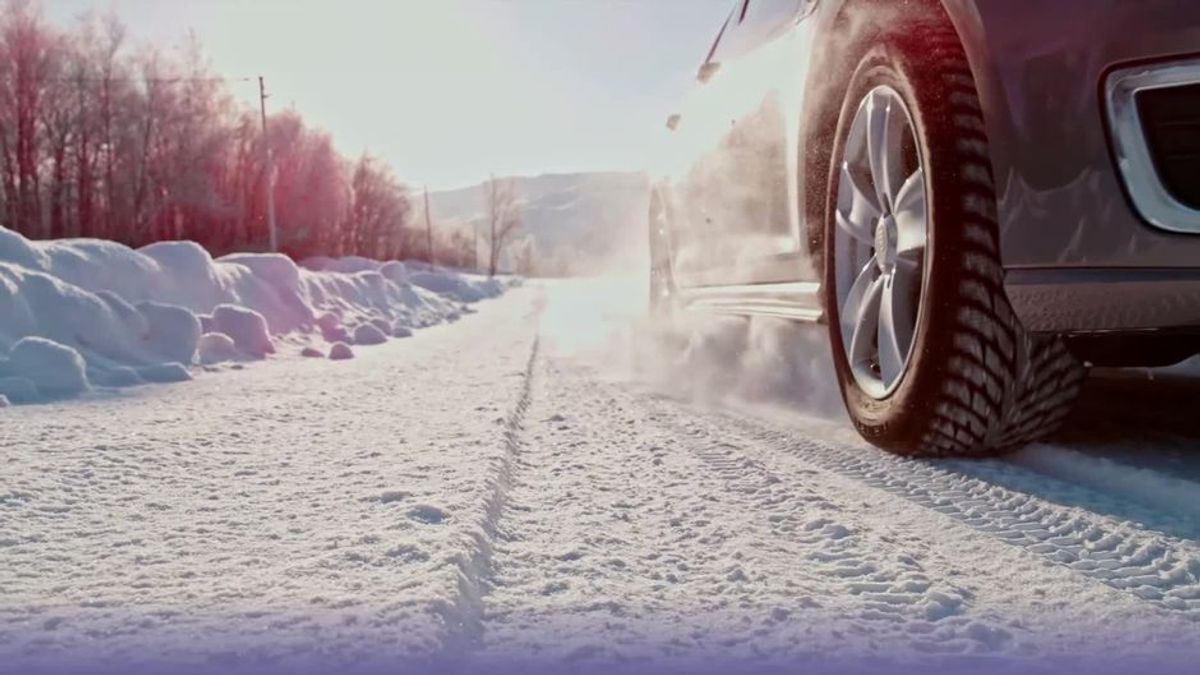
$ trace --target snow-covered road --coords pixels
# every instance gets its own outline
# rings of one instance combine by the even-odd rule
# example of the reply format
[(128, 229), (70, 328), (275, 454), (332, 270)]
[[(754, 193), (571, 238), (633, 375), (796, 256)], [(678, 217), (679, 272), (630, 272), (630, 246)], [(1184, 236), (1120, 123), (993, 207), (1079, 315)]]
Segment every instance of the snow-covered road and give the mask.
[(623, 299), (641, 294), (637, 282), (536, 282), (478, 306), (480, 312), (338, 362), (281, 358), (197, 379), (187, 386), (148, 386), (88, 400), (0, 410), (0, 672), (63, 667), (184, 672), (290, 672), (331, 668), (396, 673), (398, 664), (470, 672), (535, 666), (542, 672), (757, 672), (795, 669), (895, 672), (895, 663), (939, 671), (1127, 672), (1134, 667), (1187, 673), (1200, 654), (1200, 430), (1192, 412), (1200, 390), (1195, 379), (1109, 375), (1094, 381), (1062, 438), (1001, 461), (905, 462), (865, 446), (841, 418), (816, 338), (785, 326), (697, 330), (684, 338), (654, 335)]

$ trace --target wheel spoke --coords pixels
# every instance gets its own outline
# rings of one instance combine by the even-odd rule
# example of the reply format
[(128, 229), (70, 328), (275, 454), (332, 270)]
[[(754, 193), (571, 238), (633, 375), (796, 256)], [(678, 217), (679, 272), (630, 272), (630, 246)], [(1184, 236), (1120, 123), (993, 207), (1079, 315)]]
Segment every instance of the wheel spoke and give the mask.
[(887, 275), (884, 279), (878, 327), (878, 344), (880, 375), (885, 385), (890, 386), (902, 372), (907, 354), (912, 341), (913, 319), (908, 291), (895, 275)]
[(890, 210), (893, 204), (893, 187), (891, 181), (892, 152), (891, 113), (890, 102), (885, 96), (873, 94), (868, 104), (867, 138), (868, 159), (879, 205)]
[(925, 183), (923, 169), (918, 168), (907, 178), (896, 195), (895, 212), (900, 213), (908, 211), (919, 211), (924, 214), (925, 204)]
[(842, 327), (842, 333), (844, 338), (851, 335), (859, 320), (865, 298), (876, 278), (877, 267), (873, 258), (868, 260), (856, 277), (845, 298), (840, 309), (840, 323)]
[[(920, 285), (922, 277), (922, 271), (919, 267), (907, 265), (896, 265), (892, 272), (892, 283), (901, 298), (912, 298), (913, 294), (920, 289)], [(907, 323), (914, 323), (911, 312)]]
[(897, 195), (894, 214), (897, 227), (897, 250), (901, 263), (916, 264), (926, 246), (927, 230), (927, 205), (925, 191), (924, 171), (918, 168), (905, 182)]
[(881, 215), (882, 210), (874, 193), (865, 189), (847, 164), (842, 165), (838, 197), (837, 224), (856, 240), (869, 245), (873, 243), (873, 226)]
[(880, 306), (883, 293), (884, 277), (880, 276), (869, 283), (863, 295), (860, 306), (853, 322), (853, 330), (848, 354), (852, 363), (863, 364), (869, 362), (872, 358), (874, 350), (874, 339), (880, 319)]
[(869, 227), (864, 224), (856, 222), (849, 216), (845, 215), (839, 210), (835, 215), (838, 227), (858, 242), (868, 245), (872, 245), (872, 238), (868, 235)]

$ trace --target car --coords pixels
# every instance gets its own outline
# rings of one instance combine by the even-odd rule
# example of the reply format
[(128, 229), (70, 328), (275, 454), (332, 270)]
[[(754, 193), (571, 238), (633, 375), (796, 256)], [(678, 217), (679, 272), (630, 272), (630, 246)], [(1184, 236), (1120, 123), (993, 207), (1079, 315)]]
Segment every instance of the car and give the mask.
[(665, 151), (653, 176), (649, 215), (651, 305), (656, 311), (699, 310), (780, 317), (826, 325), (842, 397), (853, 424), (867, 441), (898, 454), (928, 456), (983, 456), (1001, 453), (1044, 437), (1062, 425), (1091, 367), (1154, 367), (1178, 363), (1200, 352), (1200, 3), (1166, 0), (737, 0), (698, 71), (695, 83), (667, 124)]

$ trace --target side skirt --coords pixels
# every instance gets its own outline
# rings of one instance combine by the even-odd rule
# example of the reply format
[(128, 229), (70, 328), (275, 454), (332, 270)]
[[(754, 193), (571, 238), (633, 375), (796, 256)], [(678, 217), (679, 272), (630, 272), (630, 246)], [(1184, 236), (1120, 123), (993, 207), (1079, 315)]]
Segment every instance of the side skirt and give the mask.
[(679, 289), (679, 299), (682, 306), (689, 310), (726, 314), (768, 316), (798, 321), (816, 323), (824, 320), (820, 297), (820, 284), (815, 282), (790, 282), (727, 286), (714, 286)]

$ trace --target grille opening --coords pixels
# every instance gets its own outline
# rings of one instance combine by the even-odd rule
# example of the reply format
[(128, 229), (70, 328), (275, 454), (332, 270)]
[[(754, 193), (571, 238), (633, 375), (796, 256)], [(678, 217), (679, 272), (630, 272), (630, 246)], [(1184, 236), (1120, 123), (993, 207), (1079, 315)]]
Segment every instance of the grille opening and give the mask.
[(1136, 94), (1136, 103), (1154, 165), (1160, 180), (1175, 199), (1191, 208), (1200, 210), (1200, 83), (1187, 85), (1144, 90)]

